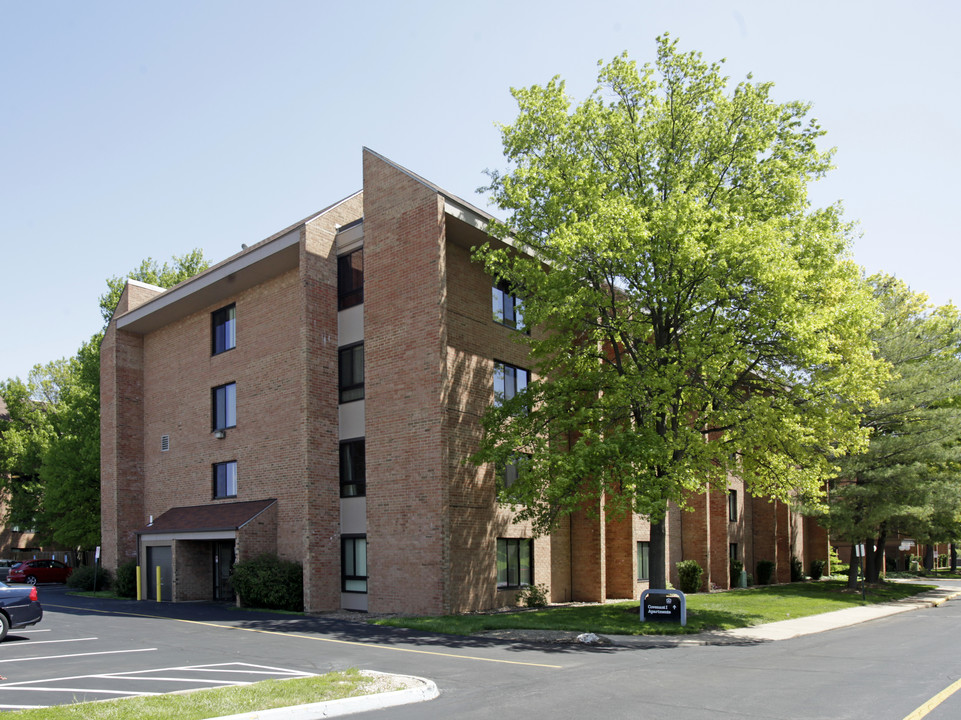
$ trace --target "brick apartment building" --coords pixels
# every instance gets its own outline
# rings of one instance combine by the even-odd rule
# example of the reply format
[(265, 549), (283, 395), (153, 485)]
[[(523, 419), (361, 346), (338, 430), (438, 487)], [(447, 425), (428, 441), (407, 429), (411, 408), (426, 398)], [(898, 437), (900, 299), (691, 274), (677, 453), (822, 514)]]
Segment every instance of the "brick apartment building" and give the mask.
[[(527, 377), (526, 352), (511, 321), (514, 300), (497, 289), (471, 255), (472, 246), (493, 241), (485, 232), (490, 216), (373, 152), (363, 151), (363, 189), (167, 291), (129, 280), (102, 344), (102, 512), (104, 565), (110, 568), (135, 557), (144, 569), (147, 598), (156, 598), (156, 569), (160, 567), (160, 597), (173, 600), (228, 599), (230, 564), (267, 552), (303, 563), (305, 608), (315, 612), (340, 608), (426, 614), (472, 611), (509, 605), (520, 583), (546, 584), (552, 601), (635, 598), (646, 588), (648, 527), (641, 516), (612, 520), (583, 513), (564, 521), (551, 536), (532, 539), (531, 528), (495, 500), (495, 469), (463, 462), (479, 442), (480, 416), (493, 399)], [(792, 553), (805, 561), (828, 555), (825, 533), (781, 504), (750, 497), (734, 478), (727, 493), (712, 490), (692, 499), (693, 512), (672, 511), (668, 518), (668, 564), (694, 557), (705, 569), (705, 585), (728, 586), (728, 558), (734, 554), (751, 569), (759, 559), (775, 560), (778, 580), (787, 580)]]

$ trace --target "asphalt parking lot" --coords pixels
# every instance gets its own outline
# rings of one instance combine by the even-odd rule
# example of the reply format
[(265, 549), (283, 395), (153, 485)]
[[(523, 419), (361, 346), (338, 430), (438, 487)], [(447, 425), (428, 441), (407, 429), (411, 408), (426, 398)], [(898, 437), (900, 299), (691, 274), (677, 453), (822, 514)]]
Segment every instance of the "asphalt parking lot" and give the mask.
[(129, 607), (130, 614), (115, 615), (110, 611), (87, 606), (90, 602), (66, 595), (66, 587), (46, 585), (39, 588), (41, 601), (44, 606), (44, 620), (36, 626), (11, 631), (0, 647), (0, 710), (35, 708), (61, 704), (247, 684), (273, 678), (283, 679), (310, 676), (316, 672), (275, 663), (251, 662), (219, 652), (211, 654), (208, 642), (191, 648), (189, 627), (172, 629), (167, 620), (141, 616), (136, 605)]

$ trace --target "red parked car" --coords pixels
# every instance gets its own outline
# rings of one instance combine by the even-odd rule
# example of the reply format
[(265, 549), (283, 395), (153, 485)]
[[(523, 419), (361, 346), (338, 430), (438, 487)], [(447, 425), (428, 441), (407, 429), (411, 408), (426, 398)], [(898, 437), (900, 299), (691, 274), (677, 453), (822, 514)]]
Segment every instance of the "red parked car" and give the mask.
[(60, 561), (49, 559), (36, 559), (22, 562), (8, 572), (6, 583), (27, 583), (33, 585), (40, 583), (64, 583), (72, 571), (71, 567)]

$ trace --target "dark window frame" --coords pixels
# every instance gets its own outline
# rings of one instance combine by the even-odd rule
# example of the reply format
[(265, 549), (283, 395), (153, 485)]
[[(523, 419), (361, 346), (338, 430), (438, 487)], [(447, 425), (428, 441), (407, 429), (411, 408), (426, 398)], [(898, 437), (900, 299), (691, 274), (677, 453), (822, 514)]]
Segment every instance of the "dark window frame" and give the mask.
[[(212, 412), (211, 425), (214, 432), (236, 427), (237, 415), (236, 382), (229, 382), (211, 389), (211, 400)], [(231, 408), (233, 417), (231, 422), (230, 412)]]
[(340, 498), (361, 497), (366, 496), (365, 443), (365, 437), (341, 441), (339, 449), (339, 462)]
[(650, 581), (650, 541), (637, 541), (637, 581)]
[[(497, 538), (496, 554), (497, 576), (497, 590), (510, 590), (533, 584), (534, 580), (534, 551), (533, 540), (529, 538)], [(527, 567), (523, 567), (521, 551), (524, 546), (527, 550)], [(504, 564), (503, 573), (501, 567), (501, 562), (502, 554)], [(512, 567), (512, 556), (517, 567)]]
[[(338, 348), (338, 377), (339, 399), (340, 404), (364, 399), (365, 394), (364, 389), (364, 342), (358, 342)], [(356, 376), (355, 352), (359, 347), (360, 353), (360, 375), (359, 382)], [(349, 357), (349, 362), (345, 362), (345, 357)]]
[[(348, 567), (357, 570), (358, 561), (357, 546), (357, 540), (363, 540), (364, 544), (363, 571), (368, 573), (367, 551), (368, 547), (366, 534), (341, 535), (341, 570), (342, 592), (362, 594), (367, 594), (369, 574), (348, 573)], [(363, 583), (363, 590), (348, 587), (348, 583), (359, 583)], [(350, 562), (348, 562), (348, 552), (350, 552)]]
[(739, 552), (738, 543), (729, 543), (729, 559), (734, 560), (739, 560)]
[(232, 303), (211, 313), (211, 355), (217, 355), (228, 351), (236, 347), (236, 304)]
[(492, 284), (492, 315), (495, 323), (529, 334), (529, 328), (524, 324), (523, 311), (523, 301), (510, 287), (506, 282), (502, 281)]
[[(232, 498), (238, 497), (238, 489), (237, 460), (233, 460), (212, 464), (212, 495), (213, 499)], [(220, 470), (226, 471), (231, 465), (233, 468), (233, 492), (231, 495), (229, 484), (230, 480), (229, 476), (225, 474), (223, 478), (223, 492), (220, 492), (221, 484)]]
[[(494, 359), (493, 385), (494, 397), (494, 405), (499, 406), (514, 397), (526, 388), (530, 382), (530, 371), (503, 361)], [(499, 392), (498, 388), (499, 376), (504, 389)], [(519, 377), (523, 377), (523, 383), (519, 383)]]
[(729, 522), (737, 522), (738, 518), (738, 494), (736, 489), (728, 489), (728, 500)]
[[(364, 288), (363, 247), (337, 257), (338, 279), (338, 310), (348, 309), (364, 302)], [(359, 268), (355, 265), (359, 262)]]

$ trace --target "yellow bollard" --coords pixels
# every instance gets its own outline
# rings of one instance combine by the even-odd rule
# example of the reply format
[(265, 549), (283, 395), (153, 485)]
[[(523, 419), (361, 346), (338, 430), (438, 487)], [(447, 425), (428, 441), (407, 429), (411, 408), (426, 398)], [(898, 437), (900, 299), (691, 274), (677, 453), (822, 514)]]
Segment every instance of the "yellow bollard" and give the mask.
[(141, 570), (141, 566), (137, 565), (136, 568), (136, 598), (138, 601), (142, 600), (142, 585)]
[(158, 565), (156, 568), (156, 601), (161, 603), (161, 567)]

